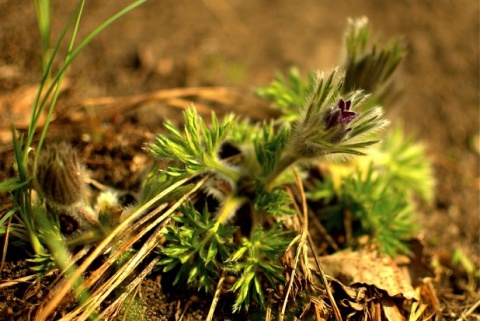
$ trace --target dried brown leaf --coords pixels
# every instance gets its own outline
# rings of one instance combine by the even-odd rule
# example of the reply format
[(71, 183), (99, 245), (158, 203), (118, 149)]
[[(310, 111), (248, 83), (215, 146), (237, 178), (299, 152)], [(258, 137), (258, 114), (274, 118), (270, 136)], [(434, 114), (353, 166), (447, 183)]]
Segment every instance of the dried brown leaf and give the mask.
[(339, 280), (345, 284), (352, 285), (357, 283), (375, 286), (378, 289), (386, 291), (390, 297), (397, 297), (402, 296), (407, 299), (414, 298), (414, 290), (412, 286), (409, 282), (409, 276), (404, 274), (390, 257), (378, 257), (375, 253), (359, 252), (354, 252), (349, 250), (345, 250), (329, 256), (321, 257), (320, 262), (326, 274)]

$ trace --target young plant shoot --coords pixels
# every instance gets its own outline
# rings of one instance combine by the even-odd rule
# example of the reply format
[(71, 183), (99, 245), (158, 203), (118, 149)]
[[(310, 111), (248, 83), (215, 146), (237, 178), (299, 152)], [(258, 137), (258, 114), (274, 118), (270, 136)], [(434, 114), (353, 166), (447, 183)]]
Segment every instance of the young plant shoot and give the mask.
[[(368, 96), (359, 91), (340, 94), (344, 81), (344, 74), (336, 69), (327, 74), (315, 73), (312, 91), (298, 108), (298, 113), (290, 122), (249, 124), (232, 115), (226, 117), (220, 122), (213, 113), (210, 128), (192, 107), (185, 112), (185, 126), (182, 130), (168, 122), (166, 126), (168, 134), (159, 134), (148, 150), (163, 164), (167, 164), (162, 168), (154, 167), (154, 175), (167, 178), (148, 181), (145, 190), (158, 189), (150, 185), (192, 175), (200, 177), (209, 176), (203, 188), (205, 196), (211, 195), (216, 202), (202, 202), (203, 209), (195, 209), (195, 204), (187, 204), (164, 231), (167, 243), (160, 249), (165, 258), (160, 261), (164, 272), (178, 268), (175, 283), (183, 282), (211, 292), (215, 289), (215, 283), (223, 272), (235, 273), (237, 281), (231, 290), (238, 293), (234, 309), (248, 308), (252, 299), (260, 305), (264, 304), (265, 300), (261, 284), (266, 280), (272, 284), (285, 279), (278, 261), (294, 235), (287, 228), (283, 222), (293, 211), (292, 200), (286, 192), (285, 187), (293, 182), (292, 169), (303, 171), (305, 165), (321, 162), (334, 155), (363, 155), (368, 147), (380, 141), (376, 134), (389, 123), (382, 117), (382, 107), (365, 108), (364, 102)], [(241, 231), (233, 227), (233, 222), (250, 219), (250, 229)], [(236, 154), (226, 158), (220, 157), (227, 145), (234, 146)], [(242, 241), (236, 243), (235, 238), (240, 233)]]
[[(174, 283), (188, 285), (213, 293), (221, 276), (227, 274), (235, 275), (236, 280), (230, 290), (237, 294), (234, 311), (250, 307), (253, 302), (261, 306), (265, 305), (265, 283), (276, 290), (285, 280), (285, 272), (279, 260), (296, 234), (290, 223), (295, 201), (286, 191), (294, 182), (294, 171), (300, 172), (305, 181), (311, 181), (314, 187), (307, 191), (309, 202), (323, 202), (323, 213), (335, 213), (336, 217), (326, 216), (320, 219), (342, 222), (345, 211), (353, 212), (353, 219), (361, 221), (361, 229), (355, 236), (367, 235), (379, 251), (393, 255), (399, 252), (409, 252), (405, 242), (415, 230), (413, 204), (409, 187), (419, 175), (426, 175), (424, 187), (419, 183), (417, 191), (425, 196), (431, 185), (429, 162), (415, 163), (410, 157), (403, 165), (418, 168), (416, 176), (405, 176), (392, 164), (395, 160), (376, 162), (367, 154), (400, 153), (395, 147), (377, 148), (383, 136), (379, 135), (389, 123), (384, 117), (379, 95), (403, 56), (403, 50), (400, 41), (384, 48), (377, 55), (376, 46), (368, 47), (369, 34), (368, 21), (361, 19), (351, 22), (346, 36), (347, 58), (345, 69), (337, 68), (327, 73), (316, 72), (303, 79), (294, 68), (287, 77), (279, 75), (271, 85), (260, 89), (257, 94), (273, 101), (273, 106), (283, 111), (279, 120), (253, 123), (234, 115), (228, 115), (221, 121), (212, 113), (209, 127), (193, 107), (185, 111), (183, 129), (167, 121), (165, 133), (159, 134), (147, 150), (158, 160), (144, 185), (144, 198), (174, 182), (189, 176), (206, 179), (200, 196), (192, 199), (184, 205), (163, 232), (166, 241), (160, 248), (162, 270), (176, 273)], [(320, 182), (309, 176), (308, 167), (324, 168)], [(342, 163), (349, 168), (348, 175), (339, 177), (335, 172), (335, 163)], [(354, 157), (364, 157), (370, 165), (359, 168)], [(420, 147), (410, 147), (415, 153), (422, 152)], [(354, 246), (354, 240), (349, 240), (348, 246)], [(373, 70), (372, 79), (365, 78)], [(402, 139), (397, 133), (394, 139)], [(396, 176), (402, 179), (397, 184)]]

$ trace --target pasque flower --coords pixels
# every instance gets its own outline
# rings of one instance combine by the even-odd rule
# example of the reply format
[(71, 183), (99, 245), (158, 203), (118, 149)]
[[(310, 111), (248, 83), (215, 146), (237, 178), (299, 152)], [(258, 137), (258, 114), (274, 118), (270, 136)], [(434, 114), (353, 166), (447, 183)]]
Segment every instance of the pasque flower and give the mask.
[(325, 118), (325, 122), (327, 126), (327, 130), (332, 128), (335, 126), (347, 124), (356, 117), (356, 113), (350, 110), (351, 105), (351, 101), (349, 100), (345, 102), (342, 98), (337, 106), (332, 108)]
[(324, 122), (326, 131), (330, 132), (329, 137), (325, 137), (327, 141), (333, 143), (337, 143), (341, 141), (348, 133), (351, 129), (348, 125), (357, 115), (357, 113), (350, 110), (351, 106), (351, 100), (346, 101), (346, 102), (342, 99), (340, 99), (339, 103), (330, 109), (330, 110), (325, 116)]
[(68, 143), (62, 142), (57, 144), (53, 144), (41, 151), (36, 172), (36, 179), (35, 183), (36, 189), (49, 205), (61, 213), (69, 215), (81, 223), (95, 224), (98, 220), (97, 215), (85, 202), (88, 191), (86, 181), (88, 173), (85, 167), (79, 162), (77, 152)]
[(292, 125), (292, 130), (290, 140), (286, 149), (285, 157), (292, 161), (310, 160), (330, 154), (350, 154), (363, 155), (362, 149), (377, 142), (370, 134), (382, 129), (389, 122), (381, 118), (383, 113), (381, 107), (367, 108), (363, 106), (367, 95), (360, 91), (351, 92), (340, 98), (344, 82), (344, 74), (335, 69), (329, 75), (317, 74), (313, 88), (313, 94), (307, 99), (307, 103), (300, 111), (299, 117)]
[(60, 142), (62, 143), (49, 145), (46, 149), (41, 151), (36, 174), (37, 189), (46, 200), (52, 205), (59, 207), (68, 207), (83, 200), (86, 190), (86, 182), (85, 184), (86, 170), (80, 163), (76, 152), (71, 146), (64, 142)]
[(364, 155), (364, 148), (378, 142), (373, 134), (386, 126), (389, 122), (382, 118), (383, 111), (381, 107), (366, 108), (364, 102), (368, 96), (360, 91), (349, 92), (340, 98), (344, 83), (344, 74), (335, 69), (329, 74), (317, 73), (315, 77), (311, 96), (306, 98), (306, 104), (300, 109), (298, 118), (291, 125), (291, 134), (280, 159), (276, 164), (272, 177), (276, 177), (281, 172), (294, 163), (315, 161), (319, 158), (334, 154), (347, 154)]

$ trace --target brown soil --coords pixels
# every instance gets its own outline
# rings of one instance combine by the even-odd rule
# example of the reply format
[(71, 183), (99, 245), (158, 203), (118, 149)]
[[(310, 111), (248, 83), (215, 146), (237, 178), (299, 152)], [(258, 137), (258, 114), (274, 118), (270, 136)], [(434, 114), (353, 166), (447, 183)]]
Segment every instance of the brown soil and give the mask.
[[(150, 1), (133, 11), (100, 34), (77, 58), (67, 73), (68, 87), (59, 100), (59, 110), (67, 110), (89, 98), (140, 95), (162, 89), (182, 87), (227, 86), (237, 88), (241, 95), (225, 104), (205, 99), (199, 102), (223, 112), (228, 109), (255, 118), (268, 116), (268, 109), (248, 109), (253, 99), (252, 91), (256, 86), (270, 82), (276, 71), (285, 71), (293, 65), (305, 72), (314, 69), (328, 69), (341, 62), (341, 40), (347, 17), (368, 16), (375, 31), (385, 38), (396, 35), (403, 37), (408, 45), (408, 55), (397, 77), (403, 86), (403, 99), (387, 107), (391, 121), (403, 121), (407, 129), (425, 142), (435, 165), (437, 181), (435, 202), (421, 213), (427, 256), (437, 258), (450, 269), (437, 289), (446, 319), (456, 319), (465, 307), (471, 306), (473, 300), (462, 291), (463, 274), (450, 265), (452, 252), (459, 248), (480, 267), (479, 154), (479, 1), (382, 1), (376, 0), (335, 2), (309, 0), (298, 2), (284, 0), (234, 1)], [(52, 124), (51, 139), (67, 139), (78, 147), (95, 180), (128, 192), (134, 198), (143, 170), (150, 161), (141, 148), (160, 128), (165, 118), (178, 119), (182, 105), (196, 95), (191, 95), (181, 101), (141, 103), (134, 108), (101, 112), (102, 118), (87, 122), (59, 113)], [(27, 86), (37, 84), (40, 78), (40, 44), (33, 3), (25, 0), (2, 0), (0, 4), (0, 69), (1, 147), (1, 179), (13, 175), (9, 136), (4, 131), (12, 121), (20, 128), (26, 126), (29, 105), (16, 104), (17, 110), (11, 110), (12, 99), (19, 99)], [(142, 287), (142, 298), (149, 308), (148, 320), (174, 320), (176, 312), (186, 310), (185, 320), (203, 320), (208, 312), (208, 301), (192, 300), (191, 296), (166, 298), (158, 282), (151, 278)], [(34, 308), (31, 292), (40, 297), (42, 288), (33, 290), (30, 285), (0, 291), (1, 309), (8, 319), (26, 319), (27, 311)], [(88, 1), (79, 34), (79, 39), (130, 1)], [(53, 3), (52, 39), (56, 39), (72, 9), (71, 2)], [(23, 262), (9, 256), (10, 262), (2, 272), (2, 281), (30, 274)], [(263, 102), (255, 101), (254, 106), (266, 106)]]

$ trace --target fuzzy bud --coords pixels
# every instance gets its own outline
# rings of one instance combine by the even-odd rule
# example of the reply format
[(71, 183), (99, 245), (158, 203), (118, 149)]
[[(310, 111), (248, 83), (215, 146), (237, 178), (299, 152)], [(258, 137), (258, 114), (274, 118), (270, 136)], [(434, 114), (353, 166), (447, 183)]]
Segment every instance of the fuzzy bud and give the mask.
[(307, 102), (301, 110), (299, 118), (292, 124), (291, 138), (286, 147), (286, 151), (279, 167), (289, 166), (292, 162), (313, 160), (319, 157), (336, 154), (364, 155), (363, 149), (379, 141), (373, 134), (384, 128), (389, 123), (381, 117), (383, 112), (381, 107), (366, 107), (365, 103), (368, 96), (361, 91), (351, 92), (344, 96), (349, 98), (343, 99), (339, 97), (343, 85), (344, 75), (340, 75), (334, 69), (329, 75), (317, 74), (312, 95), (307, 98)]
[(349, 99), (346, 103), (342, 98), (339, 102), (335, 107), (334, 106), (326, 116), (325, 119), (327, 129), (331, 128), (338, 125), (347, 124), (356, 117), (356, 113), (350, 110), (351, 105), (351, 101)]
[(51, 145), (41, 152), (39, 157), (36, 175), (36, 183), (38, 191), (45, 199), (49, 204), (61, 208), (70, 207), (84, 200), (86, 191), (87, 190), (85, 181), (87, 173), (84, 167), (79, 163), (76, 151), (70, 145), (63, 143)]
[(331, 133), (324, 138), (329, 142), (334, 144), (338, 143), (345, 138), (345, 137), (351, 129), (347, 126), (358, 114), (350, 110), (351, 105), (351, 101), (349, 100), (345, 102), (343, 99), (340, 99), (339, 103), (330, 109), (328, 113), (324, 116), (325, 130)]

